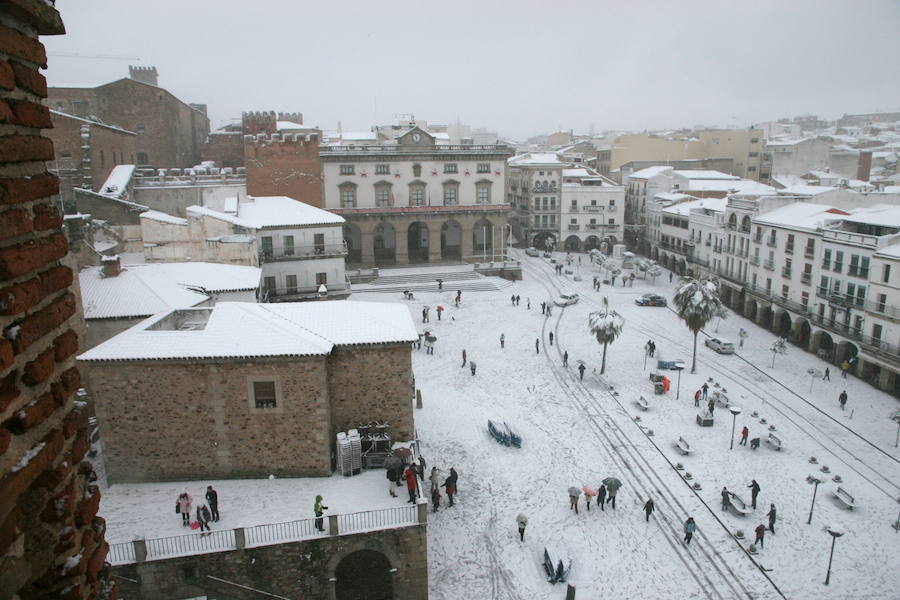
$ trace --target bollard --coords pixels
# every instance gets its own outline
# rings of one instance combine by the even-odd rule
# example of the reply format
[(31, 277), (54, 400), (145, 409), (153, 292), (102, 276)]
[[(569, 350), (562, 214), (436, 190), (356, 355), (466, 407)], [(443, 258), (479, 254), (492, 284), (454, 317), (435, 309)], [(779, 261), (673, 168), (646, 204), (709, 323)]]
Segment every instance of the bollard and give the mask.
[(329, 535), (338, 535), (339, 532), (338, 527), (338, 515), (328, 515), (329, 531)]
[(416, 408), (421, 410), (423, 406), (421, 390), (417, 388), (416, 391)]
[(428, 505), (425, 501), (417, 504), (418, 516), (417, 514), (419, 524), (426, 524), (427, 522), (428, 509)]
[(246, 547), (245, 534), (244, 528), (234, 528), (235, 546), (236, 549), (242, 549)]
[(147, 555), (147, 550), (146, 541), (142, 538), (134, 539), (132, 543), (133, 543), (135, 558), (137, 562), (142, 562), (146, 561)]
[(576, 591), (574, 586), (570, 584), (567, 585), (566, 600), (575, 600), (575, 591)]

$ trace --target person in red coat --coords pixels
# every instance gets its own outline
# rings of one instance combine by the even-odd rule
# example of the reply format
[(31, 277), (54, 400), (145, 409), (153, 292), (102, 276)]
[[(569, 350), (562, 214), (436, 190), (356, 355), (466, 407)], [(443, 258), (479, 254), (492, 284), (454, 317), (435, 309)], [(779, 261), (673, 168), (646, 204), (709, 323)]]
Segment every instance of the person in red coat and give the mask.
[(406, 481), (409, 497), (408, 503), (416, 503), (417, 487), (417, 475), (410, 464), (405, 471), (403, 477)]
[(450, 474), (442, 485), (445, 489), (448, 499), (448, 507), (453, 507), (454, 503), (453, 497), (456, 493), (457, 486), (456, 485), (458, 476), (455, 468), (451, 467), (450, 470)]
[(755, 543), (759, 544), (760, 548), (764, 548), (764, 539), (766, 528), (765, 524), (760, 524), (755, 530), (756, 536)]

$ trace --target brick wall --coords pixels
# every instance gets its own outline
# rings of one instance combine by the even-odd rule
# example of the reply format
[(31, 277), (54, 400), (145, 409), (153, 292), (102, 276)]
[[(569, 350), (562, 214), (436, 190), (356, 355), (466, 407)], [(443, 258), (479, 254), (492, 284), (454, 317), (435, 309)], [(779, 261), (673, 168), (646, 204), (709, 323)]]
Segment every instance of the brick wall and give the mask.
[(316, 207), (322, 208), (324, 204), (324, 193), (322, 169), (319, 157), (319, 147), (320, 135), (308, 136), (285, 134), (284, 136), (254, 137), (244, 137), (245, 162), (247, 181), (247, 193), (254, 196), (287, 196)]
[[(395, 571), (389, 575), (393, 594), (387, 597), (409, 600), (424, 600), (428, 598), (427, 545), (427, 530), (425, 524), (405, 528), (331, 537), (314, 540), (119, 566), (112, 570), (122, 578), (122, 594), (131, 600), (167, 600), (208, 594), (212, 597), (225, 597), (255, 600), (263, 596), (244, 592), (239, 588), (210, 581), (208, 575), (244, 586), (290, 598), (302, 598), (306, 600), (334, 600), (337, 568), (341, 560), (359, 550), (372, 550), (382, 553)], [(364, 581), (373, 577), (371, 573), (361, 572), (357, 575)]]
[(226, 167), (240, 167), (244, 166), (244, 160), (243, 137), (239, 132), (217, 133), (214, 132), (209, 135), (204, 146), (202, 159), (206, 161), (210, 160), (215, 162), (217, 166)]
[(82, 326), (71, 269), (67, 265), (67, 245), (61, 229), (62, 217), (50, 197), (58, 191), (58, 179), (46, 172), (45, 161), (53, 160), (53, 145), (40, 131), (51, 126), (49, 111), (40, 101), (46, 96), (46, 80), (39, 70), (47, 60), (38, 36), (65, 33), (60, 17), (51, 4), (40, 0), (7, 0), (0, 7), (0, 269), (0, 489), (0, 598), (73, 599), (109, 597), (110, 587), (104, 563), (107, 551), (104, 520), (96, 516), (100, 495), (91, 466), (82, 460), (89, 447), (83, 407), (72, 398), (81, 381), (73, 360)]

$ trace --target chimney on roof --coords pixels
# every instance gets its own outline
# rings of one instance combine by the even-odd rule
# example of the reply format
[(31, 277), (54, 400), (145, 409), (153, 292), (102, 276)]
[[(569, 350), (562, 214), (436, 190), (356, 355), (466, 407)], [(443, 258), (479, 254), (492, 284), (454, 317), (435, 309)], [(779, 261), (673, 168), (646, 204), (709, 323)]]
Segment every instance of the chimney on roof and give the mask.
[(121, 271), (121, 265), (119, 255), (114, 255), (112, 256), (104, 256), (101, 258), (102, 276), (104, 278), (111, 277), (115, 277), (119, 275)]
[(872, 151), (861, 151), (859, 154), (858, 169), (856, 178), (862, 181), (869, 181), (872, 162)]
[(149, 84), (154, 86), (158, 86), (158, 73), (155, 66), (149, 66), (145, 67), (141, 66), (135, 66), (129, 65), (129, 78), (138, 81)]

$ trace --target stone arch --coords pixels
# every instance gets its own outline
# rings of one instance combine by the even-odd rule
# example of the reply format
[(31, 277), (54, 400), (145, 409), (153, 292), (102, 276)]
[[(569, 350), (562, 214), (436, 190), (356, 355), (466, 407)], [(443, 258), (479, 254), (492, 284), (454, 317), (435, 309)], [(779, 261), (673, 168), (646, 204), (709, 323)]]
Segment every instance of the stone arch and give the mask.
[(758, 305), (755, 299), (751, 298), (748, 298), (745, 303), (744, 308), (744, 316), (748, 319), (752, 321), (756, 322), (757, 318), (758, 309)]
[(808, 319), (799, 316), (793, 323), (793, 334), (795, 343), (802, 348), (808, 350), (811, 342), (811, 325)]
[(396, 232), (393, 224), (386, 222), (381, 222), (375, 227), (373, 238), (373, 252), (376, 265), (388, 265), (396, 263)]
[(451, 219), (444, 222), (441, 227), (441, 256), (442, 260), (455, 260), (460, 261), (462, 258), (461, 252), (462, 240), (462, 229), (460, 225), (457, 221)]
[(745, 233), (751, 233), (751, 220), (748, 215), (744, 215), (741, 221), (741, 225), (740, 230)]
[(774, 319), (774, 312), (771, 306), (766, 306), (761, 309), (759, 316), (759, 325), (766, 329), (772, 330)]
[(836, 363), (835, 358), (835, 353), (836, 347), (832, 336), (827, 332), (823, 330), (816, 330), (812, 335), (812, 342), (811, 351), (815, 352), (819, 358), (832, 363)]
[(543, 231), (534, 235), (532, 242), (532, 246), (541, 250), (546, 250), (549, 248), (555, 248), (556, 244), (556, 236), (552, 233)]
[(728, 225), (730, 229), (735, 230), (737, 227), (737, 217), (736, 213), (731, 213), (728, 218)]
[(616, 236), (612, 235), (609, 235), (604, 237), (604, 241), (606, 241), (607, 242), (609, 247), (611, 248), (615, 245), (619, 243), (619, 242)]
[(654, 247), (651, 248), (650, 255), (651, 259), (658, 261), (661, 261), (658, 248), (654, 246)]
[(684, 258), (679, 258), (677, 261), (677, 273), (680, 275), (684, 275), (686, 272), (686, 262)]
[(566, 251), (575, 252), (580, 251), (581, 243), (580, 239), (576, 235), (571, 235), (566, 238), (564, 245)]
[(790, 314), (785, 310), (779, 309), (774, 313), (773, 326), (773, 331), (777, 336), (786, 338), (792, 341), (792, 322)]
[(408, 253), (409, 263), (427, 263), (429, 260), (429, 240), (430, 232), (426, 224), (419, 221), (415, 221), (408, 226), (407, 233)]
[(590, 235), (585, 239), (584, 246), (584, 251), (589, 251), (593, 249), (599, 249), (601, 244), (600, 239), (595, 235)]
[[(838, 343), (836, 353), (836, 363), (840, 364), (845, 360), (850, 361), (854, 358), (858, 359), (859, 351), (858, 347), (852, 342), (845, 340)], [(854, 364), (851, 368), (849, 372), (858, 375), (858, 370), (857, 372), (858, 365)]]
[(493, 223), (489, 219), (482, 218), (473, 225), (472, 235), (473, 247), (473, 252), (475, 256), (492, 257), (493, 251), (493, 236), (495, 235)]
[(348, 222), (343, 225), (343, 239), (347, 249), (347, 263), (362, 263), (362, 237), (360, 227), (354, 223)]
[(335, 587), (335, 600), (388, 600), (394, 598), (393, 579), (391, 571), (391, 562), (383, 553), (372, 549), (361, 549), (350, 553), (343, 557), (337, 565), (334, 571)]

